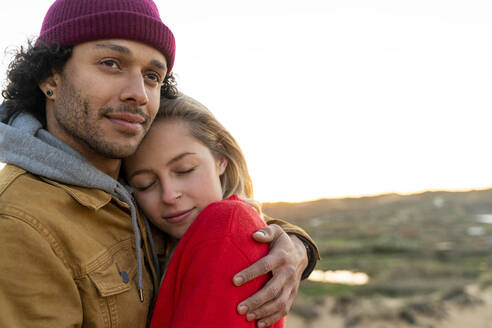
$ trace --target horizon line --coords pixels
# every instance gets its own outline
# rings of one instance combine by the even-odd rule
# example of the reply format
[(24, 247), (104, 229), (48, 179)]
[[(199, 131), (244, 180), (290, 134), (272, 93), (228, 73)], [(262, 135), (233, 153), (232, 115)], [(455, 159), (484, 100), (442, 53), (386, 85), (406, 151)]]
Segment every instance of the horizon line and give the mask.
[(276, 204), (283, 203), (294, 204), (309, 203), (324, 200), (337, 200), (352, 199), (373, 198), (390, 195), (407, 196), (422, 194), (429, 192), (432, 193), (442, 192), (451, 193), (460, 193), (478, 191), (484, 191), (492, 189), (492, 185), (484, 187), (458, 188), (454, 189), (441, 188), (431, 189), (422, 189), (414, 191), (404, 192), (396, 191), (392, 191), (370, 194), (358, 194), (341, 196), (327, 197), (322, 197), (313, 199), (297, 201), (261, 201), (260, 204)]

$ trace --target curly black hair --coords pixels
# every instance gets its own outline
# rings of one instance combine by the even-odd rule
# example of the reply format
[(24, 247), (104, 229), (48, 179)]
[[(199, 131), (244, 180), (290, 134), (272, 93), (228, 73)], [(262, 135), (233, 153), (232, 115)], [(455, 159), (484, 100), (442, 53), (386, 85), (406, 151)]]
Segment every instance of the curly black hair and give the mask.
[[(7, 86), (1, 93), (9, 115), (18, 111), (24, 111), (33, 114), (46, 127), (45, 102), (45, 96), (39, 88), (39, 83), (46, 79), (54, 72), (59, 73), (63, 70), (64, 66), (72, 54), (73, 46), (48, 45), (40, 43), (33, 44), (33, 42), (29, 41), (26, 47), (21, 46), (14, 56), (14, 58), (8, 67), (7, 74)], [(175, 77), (171, 74), (165, 78), (161, 91), (161, 97), (172, 99), (176, 98), (179, 94)]]

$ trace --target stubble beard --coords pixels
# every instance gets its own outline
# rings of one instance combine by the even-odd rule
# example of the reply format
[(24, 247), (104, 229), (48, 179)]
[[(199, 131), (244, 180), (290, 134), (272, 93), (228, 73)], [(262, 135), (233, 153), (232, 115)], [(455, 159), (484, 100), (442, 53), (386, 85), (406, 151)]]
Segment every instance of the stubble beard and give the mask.
[[(73, 138), (76, 143), (84, 145), (94, 152), (101, 156), (111, 159), (123, 159), (133, 154), (137, 149), (149, 127), (149, 117), (142, 112), (138, 112), (146, 118), (146, 130), (137, 144), (127, 144), (120, 142), (112, 141), (105, 137), (103, 131), (98, 128), (98, 123), (104, 119), (104, 114), (111, 112), (136, 112), (128, 105), (123, 105), (117, 109), (110, 107), (103, 107), (98, 110), (91, 108), (89, 102), (82, 97), (66, 79), (61, 86), (58, 100), (54, 106), (54, 115), (58, 124), (64, 131), (68, 135)], [(122, 132), (122, 137), (126, 134)], [(127, 134), (129, 137), (134, 135)]]

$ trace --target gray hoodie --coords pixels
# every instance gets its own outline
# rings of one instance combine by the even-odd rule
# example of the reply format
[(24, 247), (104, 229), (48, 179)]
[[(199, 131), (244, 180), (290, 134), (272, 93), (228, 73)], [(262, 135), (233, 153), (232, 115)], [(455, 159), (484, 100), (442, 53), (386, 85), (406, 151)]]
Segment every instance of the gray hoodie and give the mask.
[[(23, 112), (17, 112), (8, 117), (5, 106), (3, 103), (0, 107), (0, 162), (12, 164), (32, 173), (41, 176), (63, 183), (82, 187), (100, 189), (114, 196), (130, 206), (132, 223), (135, 237), (138, 268), (138, 287), (141, 301), (143, 301), (142, 254), (140, 245), (141, 239), (140, 231), (137, 222), (136, 209), (129, 186), (116, 180), (94, 167), (87, 159), (44, 129), (41, 124), (33, 115)], [(159, 267), (154, 245), (147, 220), (144, 218), (153, 255), (154, 266), (159, 276)]]

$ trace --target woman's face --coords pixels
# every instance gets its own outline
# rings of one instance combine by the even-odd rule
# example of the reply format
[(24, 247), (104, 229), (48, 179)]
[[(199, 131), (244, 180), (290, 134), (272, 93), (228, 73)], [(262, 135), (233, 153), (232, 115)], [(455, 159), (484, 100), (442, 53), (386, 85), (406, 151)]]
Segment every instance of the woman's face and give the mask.
[(178, 119), (174, 120), (161, 120), (154, 123), (146, 137), (134, 155), (125, 160), (125, 174), (130, 184), (134, 189), (134, 195), (140, 207), (146, 215), (156, 226), (175, 238), (181, 238), (198, 214), (210, 203), (222, 199), (222, 191), (220, 179), (228, 163), (225, 158), (217, 160), (206, 146), (192, 136), (189, 130), (189, 125), (185, 121)]

